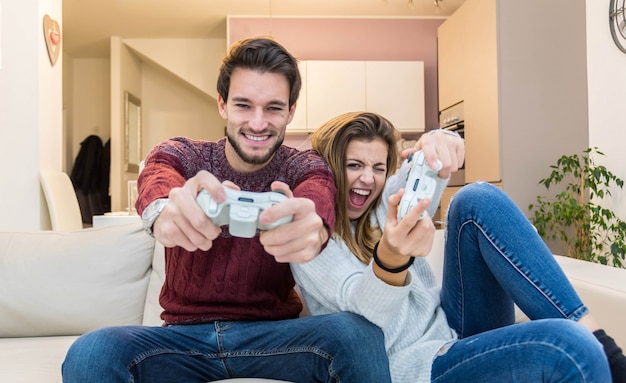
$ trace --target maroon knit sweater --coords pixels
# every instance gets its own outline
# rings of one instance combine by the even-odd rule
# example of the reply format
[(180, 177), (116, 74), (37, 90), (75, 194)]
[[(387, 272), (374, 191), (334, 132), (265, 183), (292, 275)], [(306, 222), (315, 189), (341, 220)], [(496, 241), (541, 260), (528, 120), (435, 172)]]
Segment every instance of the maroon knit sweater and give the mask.
[[(227, 227), (223, 227), (222, 233), (214, 241), (211, 250), (189, 252), (180, 247), (165, 249), (166, 276), (159, 301), (164, 309), (161, 317), (168, 324), (204, 323), (216, 320), (273, 320), (297, 317), (303, 306), (294, 290), (295, 283), (288, 264), (276, 262), (273, 256), (264, 251), (257, 234), (254, 238), (239, 238), (230, 236)], [(139, 213), (154, 199), (168, 196), (171, 188), (183, 186), (184, 182), (202, 170), (207, 170), (221, 181), (230, 180), (246, 191), (264, 192), (271, 190), (270, 185), (275, 180), (284, 182), (289, 185), (295, 196), (309, 198), (315, 202), (317, 212), (328, 228), (334, 228), (336, 189), (331, 171), (325, 162), (313, 151), (300, 151), (284, 146), (280, 148), (269, 164), (260, 171), (252, 173), (238, 173), (230, 166), (225, 155), (225, 139), (215, 142), (197, 141), (184, 138), (173, 138), (155, 147), (147, 157), (144, 168), (138, 180), (139, 197), (136, 205)]]

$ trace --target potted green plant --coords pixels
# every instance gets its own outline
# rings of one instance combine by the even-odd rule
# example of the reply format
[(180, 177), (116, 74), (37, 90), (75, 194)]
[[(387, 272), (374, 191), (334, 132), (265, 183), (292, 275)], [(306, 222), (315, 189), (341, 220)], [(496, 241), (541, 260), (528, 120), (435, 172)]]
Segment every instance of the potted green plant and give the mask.
[(624, 182), (605, 167), (595, 163), (593, 157), (605, 155), (595, 147), (584, 150), (583, 154), (564, 155), (558, 159), (557, 164), (550, 166), (552, 172), (548, 177), (539, 181), (548, 191), (552, 187), (557, 190), (553, 197), (537, 196), (537, 205), (531, 204), (528, 209), (535, 214), (530, 218), (543, 240), (558, 241), (562, 246), (566, 256), (617, 267), (624, 268), (626, 253), (626, 223), (616, 216), (612, 210), (604, 208), (595, 202), (611, 195), (611, 191), (616, 187), (622, 190)]

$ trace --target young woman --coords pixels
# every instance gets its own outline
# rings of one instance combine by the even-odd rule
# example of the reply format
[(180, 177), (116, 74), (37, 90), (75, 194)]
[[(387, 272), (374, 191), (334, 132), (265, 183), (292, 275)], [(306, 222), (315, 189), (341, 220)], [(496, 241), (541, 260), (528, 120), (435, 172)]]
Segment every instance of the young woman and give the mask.
[[(422, 212), (434, 213), (450, 173), (463, 165), (464, 143), (458, 136), (440, 130), (423, 135), (416, 145), (432, 164), (437, 158), (443, 163), (433, 201), (423, 200), (398, 223), (396, 212), (409, 169), (406, 160), (396, 175), (396, 131), (390, 122), (375, 113), (347, 113), (332, 119), (313, 134), (312, 145), (332, 167), (338, 191), (337, 220), (332, 240), (318, 257), (304, 264), (292, 264), (292, 269), (312, 314), (349, 311), (362, 315), (383, 329), (393, 382), (597, 382), (624, 381), (625, 358), (613, 340), (600, 330), (549, 251), (525, 216), (501, 190), (487, 183), (477, 183), (465, 186), (453, 198), (447, 216), (443, 284), (440, 290), (425, 257), (431, 249), (435, 229), (430, 216), (419, 219)], [(514, 325), (514, 302), (524, 311), (531, 321)]]

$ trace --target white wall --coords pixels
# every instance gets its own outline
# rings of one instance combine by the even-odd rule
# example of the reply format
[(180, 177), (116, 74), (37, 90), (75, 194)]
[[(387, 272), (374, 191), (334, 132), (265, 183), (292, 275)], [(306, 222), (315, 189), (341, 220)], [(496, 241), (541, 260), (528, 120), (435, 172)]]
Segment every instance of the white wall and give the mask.
[[(199, 83), (189, 84), (189, 77), (165, 70), (156, 62), (154, 57), (146, 57), (147, 51), (138, 52), (137, 49), (143, 47), (142, 40), (132, 40), (133, 46), (126, 44), (125, 40), (114, 36), (111, 40), (111, 95), (110, 99), (111, 133), (111, 174), (110, 178), (111, 206), (112, 211), (124, 211), (127, 207), (127, 181), (136, 179), (137, 174), (125, 172), (123, 140), (124, 135), (123, 110), (124, 91), (129, 91), (142, 101), (142, 149), (140, 156), (144, 158), (152, 147), (164, 139), (175, 136), (185, 136), (198, 139), (216, 140), (223, 136), (223, 121), (217, 112), (216, 100), (201, 90), (209, 87), (200, 75)], [(190, 65), (184, 65), (184, 61), (196, 59), (208, 64), (209, 71), (217, 71), (217, 65), (208, 63), (206, 51), (200, 55), (193, 55), (193, 51), (175, 60), (169, 59), (167, 63), (169, 68), (180, 66), (189, 70)], [(206, 40), (207, 46), (216, 47), (215, 41)], [(187, 40), (178, 40), (183, 47), (189, 46)], [(214, 54), (219, 57), (225, 53), (220, 50)], [(192, 45), (196, 46), (200, 41), (193, 41)]]
[(125, 45), (119, 37), (111, 37), (111, 83), (110, 109), (111, 121), (111, 169), (110, 176), (111, 210), (120, 211), (127, 206), (127, 181), (136, 179), (136, 174), (126, 172), (124, 161), (124, 92), (128, 91), (142, 100), (142, 91), (141, 60)]
[(73, 82), (72, 92), (73, 96), (72, 121), (71, 127), (72, 131), (71, 151), (72, 155), (72, 161), (68, 166), (68, 173), (72, 170), (73, 163), (80, 149), (81, 142), (91, 135), (98, 135), (104, 144), (110, 137), (110, 61), (106, 59), (74, 59), (72, 72)]
[(39, 181), (39, 169), (61, 169), (62, 159), (62, 76), (63, 56), (59, 57), (56, 64), (52, 66), (47, 53), (43, 30), (43, 15), (48, 14), (62, 26), (62, 0), (34, 0), (0, 1), (2, 9), (0, 24), (0, 47), (1, 51), (0, 76), (0, 140), (3, 144), (0, 156), (0, 230), (34, 230), (51, 227)]
[(142, 148), (141, 157), (145, 157), (151, 148), (163, 140), (176, 136), (183, 136), (195, 139), (208, 140), (217, 140), (223, 136), (224, 128), (224, 122), (218, 112), (216, 100), (201, 92), (195, 88), (181, 81), (171, 73), (144, 62), (142, 69), (142, 90), (144, 105), (143, 111)]
[[(587, 0), (587, 55), (589, 107), (589, 138), (590, 146), (596, 146), (607, 155), (599, 161), (620, 178), (626, 181), (626, 54), (620, 52), (613, 42), (610, 32), (608, 21), (608, 1)], [(605, 207), (612, 209), (622, 220), (626, 220), (626, 198), (623, 191), (613, 192), (613, 197), (604, 201)]]
[[(46, 208), (40, 188), (38, 175), (41, 168), (61, 169), (67, 161), (63, 157), (62, 148), (68, 145), (62, 131), (62, 97), (67, 101), (76, 98), (62, 93), (62, 81), (67, 84), (79, 80), (62, 79), (62, 66), (70, 67), (76, 63), (65, 63), (61, 56), (54, 67), (50, 66), (42, 31), (43, 14), (49, 14), (62, 25), (62, 0), (26, 0), (14, 1), (0, 0), (2, 9), (0, 24), (0, 50), (0, 138), (4, 145), (0, 153), (0, 230), (32, 230), (49, 227)], [(607, 154), (606, 165), (620, 177), (626, 180), (625, 141), (623, 107), (626, 97), (626, 56), (614, 47), (608, 27), (607, 2), (587, 0), (587, 53), (589, 104), (589, 141), (592, 146), (598, 146)], [(120, 57), (121, 41), (112, 56), (111, 67), (111, 99), (116, 104), (106, 106), (110, 111), (111, 137), (122, 134), (121, 120), (112, 118), (121, 116), (123, 94), (120, 67), (114, 67), (113, 58)], [(606, 203), (618, 212), (622, 219), (626, 219), (626, 206), (622, 192), (617, 194)], [(118, 180), (115, 186), (121, 196), (117, 203), (119, 208), (125, 199), (125, 182), (128, 176), (117, 173)], [(124, 156), (121, 148), (112, 148), (112, 164), (120, 170)], [(93, 73), (102, 73), (102, 64), (81, 62), (79, 70), (89, 76), (86, 66), (93, 65)], [(160, 86), (156, 83), (140, 85), (139, 92)], [(77, 125), (68, 106), (67, 124)], [(76, 133), (71, 143), (81, 140), (83, 134)], [(87, 122), (86, 129), (92, 129), (93, 125)], [(105, 130), (106, 120), (104, 116), (102, 124)], [(80, 84), (74, 84), (71, 88), (76, 89)]]

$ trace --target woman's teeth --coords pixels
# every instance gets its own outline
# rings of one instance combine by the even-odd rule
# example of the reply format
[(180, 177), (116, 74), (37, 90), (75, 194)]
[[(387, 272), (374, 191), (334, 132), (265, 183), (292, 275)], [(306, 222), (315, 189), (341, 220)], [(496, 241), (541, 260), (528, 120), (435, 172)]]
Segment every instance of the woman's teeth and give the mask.
[(360, 195), (366, 196), (370, 194), (370, 192), (369, 190), (361, 189), (352, 189), (353, 192)]

